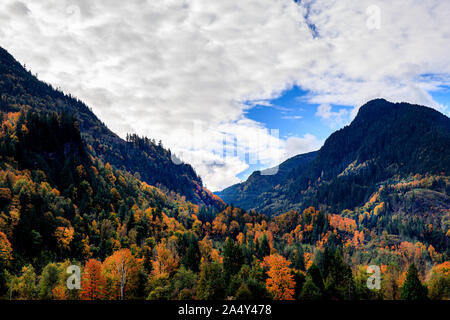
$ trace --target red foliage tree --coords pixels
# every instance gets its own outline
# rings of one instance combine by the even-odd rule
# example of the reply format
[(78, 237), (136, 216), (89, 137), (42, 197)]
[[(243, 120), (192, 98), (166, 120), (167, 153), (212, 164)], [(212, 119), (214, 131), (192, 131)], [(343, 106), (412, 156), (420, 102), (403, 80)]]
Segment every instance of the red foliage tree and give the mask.
[(102, 273), (102, 266), (101, 262), (94, 259), (91, 259), (86, 262), (83, 273), (82, 277), (81, 294), (81, 298), (85, 300), (94, 300), (103, 299), (105, 296), (105, 289), (106, 281), (104, 276)]

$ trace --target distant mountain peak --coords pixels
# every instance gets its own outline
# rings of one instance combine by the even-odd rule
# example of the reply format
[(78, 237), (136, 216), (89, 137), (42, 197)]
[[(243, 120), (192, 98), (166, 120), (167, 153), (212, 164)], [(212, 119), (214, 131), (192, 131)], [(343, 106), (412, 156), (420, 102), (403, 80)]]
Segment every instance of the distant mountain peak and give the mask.
[(377, 98), (369, 101), (360, 107), (354, 121), (366, 120), (370, 120), (387, 116), (391, 115), (395, 113), (400, 112), (416, 111), (438, 115), (440, 112), (432, 108), (420, 105), (403, 102), (391, 102), (385, 99), (381, 98)]
[(280, 175), (271, 182), (259, 175), (251, 175), (247, 181), (218, 193), (226, 202), (241, 206), (246, 209), (256, 209), (269, 214), (280, 213), (290, 209), (300, 208), (309, 205), (330, 205), (338, 209), (351, 208), (364, 202), (371, 193), (377, 188), (377, 184), (396, 176), (405, 177), (411, 174), (450, 174), (450, 119), (436, 110), (428, 107), (406, 103), (393, 103), (383, 99), (374, 99), (361, 106), (355, 119), (347, 126), (331, 134), (322, 147), (309, 161), (290, 171), (288, 175)]

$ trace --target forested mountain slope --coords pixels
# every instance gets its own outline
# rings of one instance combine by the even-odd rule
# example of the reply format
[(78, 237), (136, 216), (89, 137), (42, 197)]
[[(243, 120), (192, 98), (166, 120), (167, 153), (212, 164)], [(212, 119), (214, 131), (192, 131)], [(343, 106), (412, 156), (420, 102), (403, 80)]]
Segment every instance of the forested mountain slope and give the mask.
[[(417, 136), (405, 122), (406, 133), (419, 142), (420, 150), (427, 148), (425, 153), (406, 147), (416, 161), (398, 162), (409, 168), (394, 170), (375, 166), (365, 174), (360, 174), (371, 160), (385, 165), (396, 162), (405, 151), (396, 150), (367, 153), (364, 143), (373, 147), (385, 139), (385, 146), (408, 141), (392, 137), (382, 128), (373, 131), (370, 140), (356, 146), (345, 144), (360, 143), (347, 135), (370, 129), (372, 121), (342, 131), (334, 137), (352, 157), (347, 157), (333, 150), (335, 144), (329, 143), (318, 152), (295, 157), (281, 164), (278, 175), (270, 176), (255, 174), (251, 177), (257, 184), (243, 184), (237, 192), (252, 196), (251, 201), (267, 200), (274, 217), (229, 205), (217, 211), (217, 206), (203, 206), (208, 198), (220, 205), (221, 201), (206, 193), (198, 206), (164, 186), (158, 188), (140, 180), (138, 175), (109, 164), (105, 159), (121, 159), (127, 166), (138, 166), (123, 159), (129, 153), (138, 159), (141, 151), (153, 172), (150, 156), (168, 159), (169, 152), (147, 139), (129, 135), (126, 143), (110, 133), (84, 105), (73, 106), (74, 100), (27, 75), (10, 69), (12, 64), (2, 63), (0, 77), (2, 104), (0, 115), (0, 299), (82, 299), (93, 300), (116, 299), (290, 299), (312, 300), (397, 299), (450, 299), (450, 275), (450, 178), (445, 170), (447, 119), (437, 114), (432, 127), (426, 122), (419, 125)], [(351, 209), (338, 210), (349, 197), (320, 199), (324, 195), (329, 196), (336, 190), (346, 190), (345, 176), (354, 181), (350, 190), (359, 190), (357, 184), (375, 190), (362, 203)], [(285, 202), (292, 201), (289, 189), (300, 185), (307, 178), (309, 188), (303, 191), (299, 206), (316, 201), (318, 205), (299, 210), (277, 211), (281, 193)], [(378, 265), (381, 271), (381, 288), (373, 291), (367, 287), (367, 265)], [(67, 286), (68, 266), (80, 266), (82, 287), (73, 289)], [(168, 170), (168, 176), (183, 179), (189, 176), (189, 167)], [(317, 168), (324, 164), (333, 163), (340, 169), (323, 169), (316, 181)], [(418, 166), (417, 158), (423, 159), (424, 171)], [(264, 190), (261, 196), (254, 196), (259, 190)]]
[(185, 196), (187, 200), (200, 204), (222, 208), (224, 203), (203, 186), (201, 179), (189, 164), (183, 164), (177, 165), (172, 162), (170, 150), (165, 149), (153, 140), (132, 135), (125, 141), (108, 129), (83, 102), (71, 96), (67, 95), (47, 84), (40, 81), (28, 71), (5, 50), (0, 47), (0, 111), (26, 111), (31, 110), (43, 112), (65, 112), (69, 114), (73, 113), (77, 119), (84, 142), (89, 146), (88, 151), (103, 161), (119, 169), (128, 171), (132, 174), (138, 173), (141, 179), (152, 185), (157, 185), (166, 190), (173, 191)]
[[(291, 209), (325, 205), (334, 210), (352, 209), (365, 203), (369, 198), (383, 183), (420, 174), (441, 175), (448, 176), (450, 171), (450, 119), (434, 109), (405, 103), (391, 103), (381, 98), (369, 102), (360, 108), (358, 114), (351, 124), (332, 134), (326, 141), (323, 147), (317, 152), (317, 156), (305, 166), (300, 166), (291, 173), (292, 178), (286, 179), (271, 189), (271, 198), (254, 201), (252, 197), (245, 194), (237, 196), (229, 192), (239, 186), (233, 186), (222, 192), (227, 202), (247, 204), (246, 209), (254, 208), (268, 214), (273, 214)], [(249, 189), (256, 189), (252, 185), (255, 180), (249, 179), (244, 185)], [(268, 192), (265, 188), (262, 192)]]
[(310, 153), (298, 155), (291, 158), (280, 164), (276, 170), (268, 169), (267, 172), (276, 172), (276, 174), (265, 175), (264, 172), (258, 171), (253, 172), (246, 181), (229, 187), (220, 192), (215, 193), (226, 202), (247, 210), (253, 209), (258, 210), (268, 205), (269, 207), (272, 199), (277, 196), (277, 189), (282, 185), (295, 178), (316, 156), (318, 152), (310, 152)]

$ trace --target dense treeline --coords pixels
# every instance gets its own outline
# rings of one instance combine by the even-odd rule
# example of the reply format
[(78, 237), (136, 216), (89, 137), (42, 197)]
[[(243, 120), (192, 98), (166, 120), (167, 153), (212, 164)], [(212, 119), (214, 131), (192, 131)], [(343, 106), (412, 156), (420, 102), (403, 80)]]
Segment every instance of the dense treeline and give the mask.
[[(274, 218), (230, 206), (219, 212), (214, 206), (196, 206), (174, 193), (166, 193), (139, 180), (129, 173), (115, 169), (87, 152), (79, 133), (78, 121), (70, 114), (3, 113), (0, 135), (0, 295), (5, 298), (20, 299), (316, 299), (449, 299), (448, 228), (436, 212), (405, 227), (401, 217), (389, 217), (387, 202), (391, 207), (406, 205), (400, 198), (409, 197), (410, 192), (431, 184), (438, 189), (448, 185), (447, 176), (416, 177), (379, 190), (364, 207), (337, 215), (324, 208), (320, 210), (313, 207), (301, 211), (290, 211)], [(66, 271), (71, 264), (81, 267), (81, 288), (70, 290), (66, 284), (69, 275)], [(369, 263), (381, 268), (381, 289), (370, 290), (367, 286)], [(128, 138), (133, 143), (153, 144), (155, 143)], [(400, 193), (394, 197), (392, 190)]]

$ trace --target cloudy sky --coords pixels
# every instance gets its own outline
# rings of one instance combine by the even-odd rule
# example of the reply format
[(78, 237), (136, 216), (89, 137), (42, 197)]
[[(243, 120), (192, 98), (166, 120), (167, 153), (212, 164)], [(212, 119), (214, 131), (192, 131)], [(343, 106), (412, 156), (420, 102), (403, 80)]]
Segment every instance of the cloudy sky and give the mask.
[(41, 79), (61, 88), (85, 101), (110, 128), (123, 137), (130, 131), (160, 140), (197, 169), (207, 187), (215, 191), (240, 181), (255, 169), (273, 166), (290, 156), (318, 149), (330, 133), (350, 122), (361, 104), (376, 97), (428, 105), (449, 115), (450, 91), (450, 2), (439, 0), (305, 0), (301, 1), (285, 0), (95, 0), (2, 0), (0, 6), (0, 44)]

